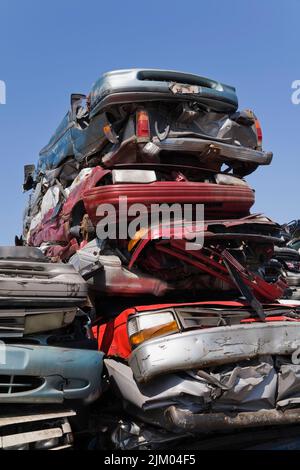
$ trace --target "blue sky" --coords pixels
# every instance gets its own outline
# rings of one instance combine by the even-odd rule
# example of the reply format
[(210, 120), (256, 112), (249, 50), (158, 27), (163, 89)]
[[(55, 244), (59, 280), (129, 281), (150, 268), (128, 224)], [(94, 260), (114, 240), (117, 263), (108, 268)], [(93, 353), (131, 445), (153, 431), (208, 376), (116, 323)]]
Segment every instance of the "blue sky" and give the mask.
[(281, 2), (273, 0), (217, 0), (203, 1), (153, 0), (149, 2), (134, 0), (106, 2), (99, 0), (50, 0), (41, 2), (37, 0), (0, 0), (0, 79), (7, 83), (7, 104), (0, 106), (0, 217), (1, 221), (0, 244), (11, 244), (15, 235), (21, 232), (22, 214), (27, 195), (22, 194), (23, 164), (36, 162), (40, 148), (46, 144), (50, 136), (69, 106), (69, 95), (73, 92), (88, 92), (92, 84), (102, 72), (115, 68), (148, 67), (176, 69), (210, 77), (235, 86), (239, 98), (240, 108), (252, 107), (262, 122), (265, 149), (274, 151), (274, 160), (270, 167), (263, 167), (248, 178), (256, 193), (255, 211), (265, 213), (281, 223), (300, 216), (299, 197), (300, 163), (300, 105), (296, 106), (291, 103), (291, 83), (300, 77), (299, 59), (300, 49), (299, 33), (300, 1)]

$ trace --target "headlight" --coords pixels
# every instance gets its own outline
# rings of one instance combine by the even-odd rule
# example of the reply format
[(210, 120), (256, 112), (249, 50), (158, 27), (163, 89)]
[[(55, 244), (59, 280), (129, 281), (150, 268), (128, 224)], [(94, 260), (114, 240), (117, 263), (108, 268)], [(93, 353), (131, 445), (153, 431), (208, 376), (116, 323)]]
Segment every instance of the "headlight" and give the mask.
[(49, 331), (61, 328), (66, 325), (70, 324), (74, 320), (76, 313), (76, 309), (71, 310), (67, 311), (56, 309), (51, 312), (47, 313), (43, 313), (31, 315), (28, 315), (25, 317), (24, 334), (31, 334), (39, 332)]
[(131, 344), (133, 347), (138, 345), (145, 341), (159, 336), (163, 336), (178, 332), (180, 331), (176, 320), (172, 312), (165, 312), (161, 313), (157, 313), (149, 314), (145, 314), (134, 317), (129, 318), (127, 325), (129, 339)]

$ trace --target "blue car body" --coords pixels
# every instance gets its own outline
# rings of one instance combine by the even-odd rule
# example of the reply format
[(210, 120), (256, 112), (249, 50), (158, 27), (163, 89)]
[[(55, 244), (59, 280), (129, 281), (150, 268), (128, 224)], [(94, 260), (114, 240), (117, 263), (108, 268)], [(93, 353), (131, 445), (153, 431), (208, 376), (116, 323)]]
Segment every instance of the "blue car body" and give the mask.
[[(237, 96), (234, 87), (196, 75), (173, 71), (142, 69), (131, 69), (127, 70), (118, 70), (105, 73), (94, 83), (89, 96), (89, 109), (87, 113), (88, 122), (84, 125), (78, 123), (76, 109), (72, 109), (66, 114), (47, 145), (41, 150), (36, 174), (42, 173), (56, 168), (64, 162), (71, 156), (78, 162), (100, 150), (107, 144), (107, 140), (102, 130), (107, 120), (106, 112), (114, 107), (132, 103), (153, 102), (181, 102), (185, 100), (196, 102), (211, 110), (221, 114), (232, 114), (237, 110), (238, 104)], [(174, 93), (171, 88), (174, 83), (185, 84), (184, 92)], [(81, 107), (80, 99), (77, 107)]]
[(103, 365), (103, 353), (97, 351), (47, 346), (43, 346), (23, 343), (15, 344), (7, 344), (1, 343), (0, 348), (0, 404), (25, 403), (29, 404), (62, 403), (66, 400), (79, 400), (88, 405), (101, 395), (101, 377)]

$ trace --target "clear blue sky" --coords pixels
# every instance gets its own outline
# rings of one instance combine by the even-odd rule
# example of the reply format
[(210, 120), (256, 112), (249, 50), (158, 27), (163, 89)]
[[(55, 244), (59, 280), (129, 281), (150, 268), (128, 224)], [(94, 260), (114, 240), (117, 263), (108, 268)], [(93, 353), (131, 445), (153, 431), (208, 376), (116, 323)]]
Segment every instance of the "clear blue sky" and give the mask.
[(39, 150), (44, 145), (68, 108), (70, 92), (88, 92), (92, 84), (102, 72), (115, 68), (148, 67), (175, 69), (192, 72), (216, 79), (235, 86), (239, 97), (240, 108), (249, 107), (254, 109), (262, 123), (265, 149), (274, 151), (274, 159), (271, 167), (263, 167), (247, 179), (256, 190), (256, 211), (263, 212), (282, 223), (300, 216), (299, 197), (300, 165), (300, 105), (296, 106), (291, 103), (291, 83), (300, 77), (299, 57), (300, 53), (300, 0), (279, 1), (275, 0), (238, 0), (152, 1), (130, 0), (123, 1), (79, 0), (0, 0), (0, 80), (5, 80), (7, 87), (7, 105), (0, 105), (0, 217), (1, 223), (0, 244), (12, 244), (15, 233), (20, 233), (23, 208), (27, 196), (22, 194), (23, 164), (36, 162)]

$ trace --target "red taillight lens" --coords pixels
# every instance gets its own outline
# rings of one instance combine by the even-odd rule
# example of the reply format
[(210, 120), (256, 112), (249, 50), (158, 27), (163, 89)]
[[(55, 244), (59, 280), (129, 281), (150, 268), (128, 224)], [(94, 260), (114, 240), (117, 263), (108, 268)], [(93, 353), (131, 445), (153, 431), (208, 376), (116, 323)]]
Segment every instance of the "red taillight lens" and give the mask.
[(150, 126), (148, 113), (144, 110), (138, 110), (136, 116), (136, 134), (138, 138), (147, 139), (151, 138), (150, 137)]
[(262, 148), (262, 129), (259, 121), (255, 116), (255, 125), (257, 137), (257, 142), (258, 148)]

